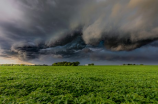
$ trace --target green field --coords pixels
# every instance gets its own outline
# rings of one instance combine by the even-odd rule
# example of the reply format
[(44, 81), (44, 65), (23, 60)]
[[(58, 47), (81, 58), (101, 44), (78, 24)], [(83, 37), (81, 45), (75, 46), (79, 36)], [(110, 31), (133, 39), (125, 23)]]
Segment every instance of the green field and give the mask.
[(117, 103), (128, 104), (133, 104), (137, 103), (142, 104), (147, 104), (151, 103), (158, 104), (158, 66), (81, 66), (75, 67), (71, 66), (65, 67), (55, 66), (57, 67), (49, 66), (0, 66), (0, 104), (59, 104), (113, 104)]

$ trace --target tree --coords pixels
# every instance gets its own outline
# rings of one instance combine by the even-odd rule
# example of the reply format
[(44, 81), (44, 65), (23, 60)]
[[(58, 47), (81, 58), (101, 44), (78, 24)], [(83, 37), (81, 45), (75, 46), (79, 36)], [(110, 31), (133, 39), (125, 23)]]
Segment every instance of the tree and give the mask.
[(57, 66), (57, 63), (53, 63), (52, 66)]
[(77, 61), (78, 62), (73, 62), (74, 66), (77, 66), (81, 63)]
[(68, 63), (65, 63), (64, 66), (68, 66)]
[(68, 66), (71, 66), (71, 64), (72, 63), (68, 62)]
[(94, 66), (94, 63), (93, 63), (90, 65)]
[(73, 62), (71, 65), (71, 66), (75, 66)]

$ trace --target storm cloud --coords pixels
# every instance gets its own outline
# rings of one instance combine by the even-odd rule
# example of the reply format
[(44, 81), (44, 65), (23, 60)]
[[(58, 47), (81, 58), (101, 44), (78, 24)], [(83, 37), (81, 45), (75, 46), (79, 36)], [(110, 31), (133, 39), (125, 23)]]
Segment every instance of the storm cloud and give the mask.
[[(34, 60), (39, 59), (44, 56), (50, 56), (54, 58), (76, 60), (74, 59), (91, 60), (106, 60), (113, 61), (117, 60), (124, 61), (146, 60), (156, 62), (157, 53), (158, 39), (158, 0), (91, 0), (0, 0), (0, 39), (1, 57), (15, 57), (25, 61), (30, 60)], [(141, 54), (146, 50), (151, 53), (151, 55), (145, 54)]]

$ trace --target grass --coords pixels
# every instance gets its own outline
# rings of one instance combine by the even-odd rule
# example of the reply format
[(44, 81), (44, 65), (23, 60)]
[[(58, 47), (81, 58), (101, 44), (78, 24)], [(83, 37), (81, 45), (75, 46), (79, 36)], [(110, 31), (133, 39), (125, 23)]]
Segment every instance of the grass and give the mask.
[(0, 66), (0, 104), (65, 104), (116, 104), (121, 104), (119, 103), (126, 104), (143, 104), (158, 103), (158, 66), (92, 66), (64, 67), (42, 66)]

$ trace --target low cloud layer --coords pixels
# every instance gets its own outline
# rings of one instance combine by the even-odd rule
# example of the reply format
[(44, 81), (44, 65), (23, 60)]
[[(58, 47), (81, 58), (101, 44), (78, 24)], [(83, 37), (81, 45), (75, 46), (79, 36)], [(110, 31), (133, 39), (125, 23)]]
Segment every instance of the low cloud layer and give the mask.
[(96, 60), (102, 61), (106, 60), (113, 61), (140, 61), (147, 62), (148, 61), (157, 62), (157, 58), (158, 34), (158, 1), (156, 0), (89, 0), (32, 0), (0, 0), (0, 39), (1, 57), (15, 57), (25, 61), (32, 60), (30, 61), (39, 59), (46, 60), (43, 56), (48, 56), (52, 57), (52, 60), (57, 59), (61, 60), (65, 59), (74, 60)]

